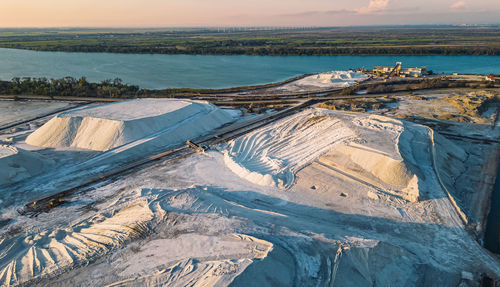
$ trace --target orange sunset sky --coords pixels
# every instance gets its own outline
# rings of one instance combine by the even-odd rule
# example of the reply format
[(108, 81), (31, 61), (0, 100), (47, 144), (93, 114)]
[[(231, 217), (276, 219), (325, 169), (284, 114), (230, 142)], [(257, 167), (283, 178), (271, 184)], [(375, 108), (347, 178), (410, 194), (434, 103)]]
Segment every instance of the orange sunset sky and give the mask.
[(364, 25), (423, 24), (489, 24), (500, 23), (500, 0), (421, 0), (417, 1), (401, 0), (352, 0), (348, 1), (324, 0), (249, 0), (245, 1), (225, 0), (144, 0), (138, 1), (124, 0), (0, 0), (0, 27), (153, 27), (176, 26), (331, 26)]

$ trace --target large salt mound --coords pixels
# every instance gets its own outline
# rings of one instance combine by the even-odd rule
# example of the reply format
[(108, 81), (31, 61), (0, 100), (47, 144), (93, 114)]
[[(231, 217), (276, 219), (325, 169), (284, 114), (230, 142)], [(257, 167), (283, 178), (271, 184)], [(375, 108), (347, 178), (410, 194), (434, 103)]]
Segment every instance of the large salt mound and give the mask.
[(333, 144), (340, 143), (354, 135), (353, 131), (346, 126), (338, 119), (329, 116), (327, 111), (308, 110), (282, 120), (272, 125), (267, 126), (230, 142), (228, 149), (224, 153), (224, 159), (227, 166), (235, 173), (251, 182), (261, 185), (288, 188), (296, 180), (293, 174), (329, 150)]
[(395, 195), (410, 201), (418, 201), (421, 196), (421, 192), (429, 186), (439, 184), (429, 179), (433, 178), (432, 159), (428, 152), (431, 143), (427, 128), (382, 116), (370, 115), (372, 116), (357, 116), (350, 121), (356, 131), (357, 139), (337, 146), (318, 160), (321, 163), (350, 176), (360, 182), (373, 188), (379, 192), (388, 193)]
[(290, 90), (310, 88), (326, 88), (347, 87), (352, 85), (360, 81), (367, 79), (366, 75), (358, 72), (350, 71), (331, 71), (306, 77), (300, 80), (291, 83), (282, 87), (285, 89)]
[[(228, 148), (223, 151), (226, 165), (239, 176), (259, 185), (287, 187), (292, 186), (297, 171), (314, 161), (333, 170), (335, 174), (343, 174), (376, 190), (395, 195), (410, 201), (418, 201), (422, 194), (431, 192), (433, 188), (440, 185), (439, 179), (446, 185), (464, 170), (460, 161), (464, 156), (464, 150), (436, 135), (437, 159), (429, 152), (433, 146), (430, 131), (427, 127), (381, 116), (338, 113), (325, 110), (308, 110), (281, 120), (271, 125), (248, 134), (230, 142)], [(451, 165), (447, 163), (453, 155), (458, 159)]]
[(10, 146), (4, 145), (0, 145), (0, 186), (9, 184), (20, 181), (40, 173), (53, 163), (52, 161), (41, 157), (28, 151), (23, 150)]
[[(26, 141), (30, 145), (58, 148), (77, 148), (104, 151), (141, 139), (161, 134), (168, 130), (173, 130), (180, 127), (184, 129), (196, 131), (200, 130), (204, 131), (215, 128), (231, 120), (230, 115), (209, 103), (184, 100), (160, 99), (139, 99), (79, 109), (60, 114), (52, 119), (29, 136)], [(177, 139), (175, 134), (170, 134), (173, 140)]]

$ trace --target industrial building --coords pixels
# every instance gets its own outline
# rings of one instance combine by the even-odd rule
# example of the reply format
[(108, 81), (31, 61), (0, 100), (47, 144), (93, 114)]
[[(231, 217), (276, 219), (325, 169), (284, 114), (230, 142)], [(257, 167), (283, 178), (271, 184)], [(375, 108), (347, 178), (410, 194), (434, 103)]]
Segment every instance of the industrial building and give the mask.
[(373, 72), (376, 76), (397, 77), (419, 77), (428, 74), (426, 67), (402, 67), (402, 62), (397, 62), (394, 67), (388, 66), (378, 66), (374, 67)]

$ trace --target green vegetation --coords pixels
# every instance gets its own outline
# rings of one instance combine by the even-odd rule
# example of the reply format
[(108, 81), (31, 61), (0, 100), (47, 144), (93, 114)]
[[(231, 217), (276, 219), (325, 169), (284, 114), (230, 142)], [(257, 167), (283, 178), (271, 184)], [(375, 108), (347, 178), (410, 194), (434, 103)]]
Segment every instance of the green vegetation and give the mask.
[(94, 29), (24, 30), (20, 29), (0, 30), (0, 47), (49, 51), (84, 52), (143, 53), (162, 54), (214, 54), (237, 55), (500, 55), (500, 27), (465, 27), (443, 26), (442, 27), (354, 28), (277, 29), (183, 29), (164, 29), (136, 30), (116, 29), (112, 30)]
[[(122, 99), (148, 97), (166, 98), (170, 97), (183, 98), (189, 98), (201, 96), (208, 96), (212, 99), (216, 100), (220, 97), (224, 97), (224, 93), (237, 93), (245, 91), (268, 88), (281, 85), (301, 78), (308, 75), (303, 75), (278, 83), (274, 83), (257, 86), (247, 86), (216, 90), (214, 89), (191, 89), (187, 88), (179, 89), (170, 89), (154, 90), (142, 89), (134, 85), (123, 84), (121, 79), (107, 80), (97, 83), (88, 82), (85, 77), (78, 79), (71, 77), (66, 77), (59, 79), (35, 78), (26, 77), (24, 78), (14, 78), (10, 81), (0, 81), (0, 95), (8, 95), (12, 96), (21, 95), (32, 95), (50, 97), (94, 98), (113, 99)], [(432, 79), (424, 79), (420, 81), (400, 81), (396, 83), (368, 83), (350, 87), (329, 95), (350, 95), (362, 90), (366, 90), (368, 94), (379, 94), (395, 92), (442, 88), (458, 88), (462, 87), (475, 88), (491, 88), (495, 86), (494, 82), (485, 81), (481, 82), (456, 81), (443, 78), (434, 78)], [(244, 98), (259, 99), (259, 97), (253, 95), (249, 95)]]
[(121, 79), (117, 78), (113, 80), (106, 80), (99, 83), (89, 83), (85, 77), (78, 79), (71, 77), (66, 77), (59, 79), (35, 78), (26, 77), (24, 78), (14, 78), (10, 81), (0, 81), (0, 95), (33, 95), (51, 97), (111, 98), (121, 99), (147, 97), (175, 97), (179, 98), (200, 95), (211, 95), (229, 93), (235, 93), (257, 89), (263, 89), (281, 85), (300, 79), (309, 75), (305, 74), (277, 83), (273, 83), (256, 86), (246, 86), (223, 89), (197, 89), (185, 88), (154, 90), (142, 89), (137, 86), (123, 84)]
[(112, 98), (117, 98), (136, 97), (145, 95), (147, 91), (134, 86), (124, 85), (120, 79), (102, 81), (101, 83), (91, 83), (87, 82), (86, 78), (77, 79), (70, 77), (66, 77), (61, 79), (31, 78), (15, 78), (11, 81), (0, 81), (0, 94), (9, 95), (36, 95), (54, 97), (89, 97)]

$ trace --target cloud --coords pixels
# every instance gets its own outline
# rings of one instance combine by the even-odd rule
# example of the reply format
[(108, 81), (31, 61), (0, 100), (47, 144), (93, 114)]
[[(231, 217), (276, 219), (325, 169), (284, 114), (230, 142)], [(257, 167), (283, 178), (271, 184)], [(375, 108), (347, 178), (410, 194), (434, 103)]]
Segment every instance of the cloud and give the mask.
[(466, 8), (466, 4), (465, 1), (458, 1), (454, 3), (450, 6), (450, 8), (455, 10), (462, 9)]
[(389, 4), (390, 0), (370, 0), (369, 5), (366, 7), (359, 8), (357, 12), (361, 14), (367, 14), (371, 13), (378, 12), (385, 10)]

